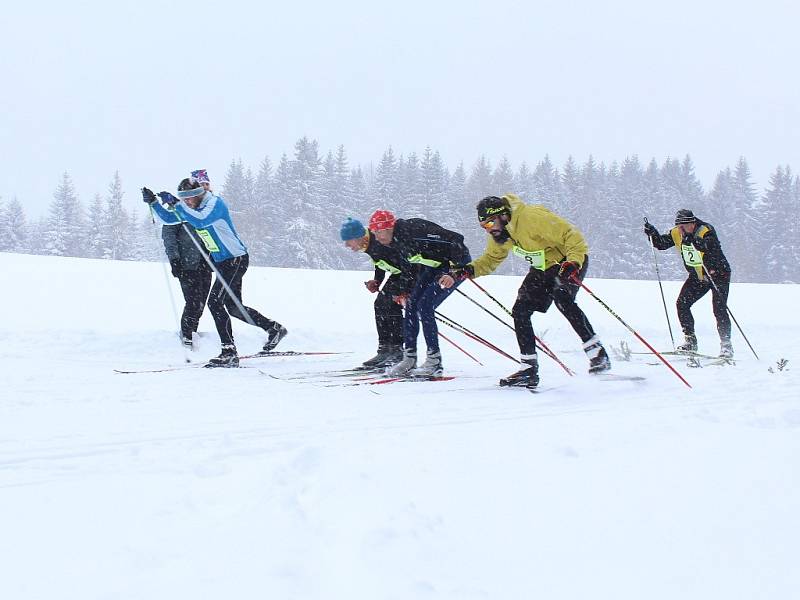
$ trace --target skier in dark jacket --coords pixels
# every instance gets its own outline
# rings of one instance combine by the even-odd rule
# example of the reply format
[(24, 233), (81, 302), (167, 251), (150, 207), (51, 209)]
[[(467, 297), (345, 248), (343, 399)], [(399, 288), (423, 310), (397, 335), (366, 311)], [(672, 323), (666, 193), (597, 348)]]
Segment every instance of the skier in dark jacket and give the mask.
[(659, 250), (675, 247), (682, 259), (689, 276), (682, 287), (676, 303), (678, 316), (686, 341), (677, 349), (688, 352), (696, 352), (698, 347), (691, 306), (711, 290), (713, 311), (716, 318), (718, 331), (720, 338), (720, 356), (724, 358), (732, 358), (731, 325), (727, 310), (727, 300), (731, 278), (731, 268), (722, 250), (720, 242), (715, 230), (711, 225), (697, 218), (691, 210), (682, 209), (677, 212), (675, 226), (668, 233), (661, 235), (655, 227), (647, 221), (643, 230), (650, 239), (653, 246)]
[[(348, 219), (341, 225), (340, 236), (346, 247), (355, 252), (364, 252), (371, 258), (375, 266), (373, 279), (363, 282), (369, 291), (377, 294), (374, 304), (375, 323), (378, 335), (378, 347), (376, 355), (364, 362), (362, 366), (366, 368), (383, 368), (400, 362), (403, 357), (403, 309), (393, 298), (409, 294), (414, 284), (415, 269), (409, 264), (397, 249), (380, 244), (375, 237), (359, 220)], [(381, 288), (386, 272), (389, 276)]]
[(162, 238), (173, 276), (179, 280), (185, 303), (181, 319), (181, 341), (186, 348), (193, 348), (193, 333), (197, 331), (200, 318), (205, 307), (211, 284), (212, 272), (201, 249), (203, 244), (192, 226), (184, 228), (179, 224), (163, 225), (162, 226)]
[[(388, 370), (391, 376), (413, 375), (423, 377), (440, 375), (442, 371), (442, 361), (434, 310), (454, 291), (454, 287), (447, 289), (441, 287), (438, 282), (442, 275), (448, 272), (452, 266), (465, 264), (470, 261), (470, 253), (464, 243), (463, 235), (446, 229), (432, 222), (420, 218), (398, 219), (389, 211), (379, 209), (371, 217), (369, 227), (380, 244), (397, 248), (409, 263), (417, 265), (419, 269), (414, 286), (409, 295), (401, 295), (396, 299), (406, 307), (403, 328), (405, 346), (403, 359)], [(421, 322), (427, 348), (426, 361), (417, 369), (417, 339)]]

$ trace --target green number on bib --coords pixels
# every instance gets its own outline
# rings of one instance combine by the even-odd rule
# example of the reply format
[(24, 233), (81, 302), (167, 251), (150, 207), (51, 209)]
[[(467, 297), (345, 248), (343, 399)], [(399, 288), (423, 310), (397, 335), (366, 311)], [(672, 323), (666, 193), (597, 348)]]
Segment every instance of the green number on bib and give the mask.
[(545, 251), (544, 249), (533, 251), (527, 251), (518, 246), (514, 245), (512, 251), (514, 254), (521, 257), (529, 263), (532, 268), (544, 271), (545, 269)]
[(213, 238), (209, 231), (205, 229), (199, 229), (195, 231), (203, 242), (205, 246), (209, 252), (218, 252), (219, 248)]

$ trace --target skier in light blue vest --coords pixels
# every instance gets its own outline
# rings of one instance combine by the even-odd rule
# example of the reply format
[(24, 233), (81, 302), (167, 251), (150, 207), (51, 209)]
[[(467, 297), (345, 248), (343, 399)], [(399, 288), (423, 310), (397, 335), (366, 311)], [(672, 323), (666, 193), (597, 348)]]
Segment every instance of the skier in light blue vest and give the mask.
[[(269, 335), (262, 352), (271, 352), (287, 334), (287, 328), (242, 303), (242, 279), (249, 265), (247, 249), (237, 234), (224, 200), (206, 188), (195, 178), (186, 178), (179, 183), (177, 198), (168, 192), (160, 192), (158, 196), (165, 206), (157, 203), (155, 193), (143, 187), (143, 200), (151, 206), (155, 213), (164, 223), (172, 224), (184, 221), (194, 227), (216, 268), (216, 277), (209, 296), (208, 305), (214, 319), (221, 343), (221, 354), (208, 362), (207, 367), (239, 367), (238, 353), (234, 342), (230, 317), (232, 316), (262, 328)], [(226, 283), (235, 296), (231, 297), (222, 281)], [(241, 305), (246, 315), (240, 309)]]

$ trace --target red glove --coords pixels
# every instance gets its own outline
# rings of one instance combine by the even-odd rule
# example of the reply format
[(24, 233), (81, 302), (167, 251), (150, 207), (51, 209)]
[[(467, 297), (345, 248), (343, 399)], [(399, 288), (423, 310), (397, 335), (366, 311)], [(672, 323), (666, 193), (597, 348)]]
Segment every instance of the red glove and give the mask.
[(574, 283), (580, 271), (579, 265), (573, 261), (566, 261), (562, 263), (558, 274), (561, 281), (567, 283)]
[(375, 293), (379, 291), (380, 283), (376, 280), (368, 280), (370, 281), (365, 281), (364, 283), (366, 287), (371, 293)]
[(408, 299), (409, 295), (408, 293), (403, 293), (392, 297), (393, 301), (398, 304), (404, 307), (405, 307)]

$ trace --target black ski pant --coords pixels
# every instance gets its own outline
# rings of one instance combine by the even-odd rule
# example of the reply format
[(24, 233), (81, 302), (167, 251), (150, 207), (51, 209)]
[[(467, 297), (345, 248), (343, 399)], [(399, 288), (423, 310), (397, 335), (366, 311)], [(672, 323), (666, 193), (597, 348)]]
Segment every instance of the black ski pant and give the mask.
[[(546, 313), (553, 301), (559, 311), (563, 314), (584, 343), (596, 334), (586, 316), (574, 301), (580, 286), (573, 283), (562, 283), (558, 277), (559, 266), (558, 264), (543, 271), (531, 268), (518, 291), (518, 295), (512, 311), (518, 344), (522, 357), (536, 355), (535, 336), (531, 320), (534, 312)], [(578, 276), (582, 281), (588, 268), (589, 259), (587, 255)]]
[(396, 276), (390, 276), (379, 292), (374, 302), (374, 312), (379, 346), (388, 346), (401, 347), (403, 343), (403, 314), (402, 307), (393, 300), (393, 296), (396, 296), (404, 292)]
[(243, 306), (248, 316), (243, 315), (235, 302), (226, 291), (219, 278), (222, 277), (234, 293), (239, 303), (243, 305), (242, 295), (242, 279), (249, 265), (249, 255), (238, 256), (215, 264), (218, 271), (208, 299), (208, 306), (214, 319), (218, 334), (223, 345), (234, 343), (230, 316), (251, 323), (267, 331), (274, 322), (253, 309)]
[(205, 307), (211, 285), (212, 273), (209, 267), (204, 262), (197, 269), (181, 271), (178, 278), (185, 302), (181, 320), (181, 333), (184, 338), (191, 339), (192, 333), (197, 331), (200, 318)]
[(727, 301), (731, 276), (730, 272), (717, 272), (712, 275), (717, 289), (706, 279), (702, 280), (692, 273), (682, 287), (676, 303), (677, 313), (684, 335), (694, 335), (695, 329), (695, 322), (691, 310), (691, 306), (711, 290), (713, 313), (716, 319), (718, 332), (721, 340), (726, 341), (731, 339), (731, 323), (727, 309)]

